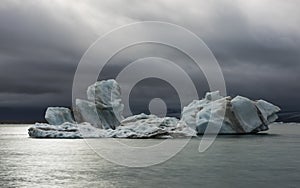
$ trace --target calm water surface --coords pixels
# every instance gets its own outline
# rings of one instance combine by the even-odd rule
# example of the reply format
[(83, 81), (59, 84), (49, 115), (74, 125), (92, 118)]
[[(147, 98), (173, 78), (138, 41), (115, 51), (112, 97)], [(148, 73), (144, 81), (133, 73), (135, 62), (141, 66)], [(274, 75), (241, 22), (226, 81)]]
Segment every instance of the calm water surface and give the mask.
[[(278, 124), (272, 125), (269, 134), (236, 136), (220, 136), (208, 151), (201, 153), (197, 151), (200, 139), (192, 139), (186, 147), (176, 156), (164, 163), (146, 168), (130, 168), (117, 165), (109, 162), (95, 154), (82, 139), (69, 140), (65, 139), (32, 139), (27, 136), (28, 125), (0, 125), (0, 187), (170, 187), (174, 188), (179, 187), (220, 187), (224, 188), (239, 187), (300, 187), (300, 124)], [(159, 140), (130, 140), (130, 142), (142, 142), (155, 143)]]

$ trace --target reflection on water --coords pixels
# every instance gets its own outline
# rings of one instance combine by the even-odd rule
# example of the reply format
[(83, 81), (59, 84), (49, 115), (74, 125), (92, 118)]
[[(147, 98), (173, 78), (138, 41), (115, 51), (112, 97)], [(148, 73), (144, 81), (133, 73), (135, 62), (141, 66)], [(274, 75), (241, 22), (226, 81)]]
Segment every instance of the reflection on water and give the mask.
[[(0, 125), (0, 184), (4, 187), (27, 187), (32, 186), (39, 187), (43, 186), (72, 187), (170, 187), (274, 187), (300, 187), (300, 147), (300, 126), (292, 125), (273, 125), (269, 134), (254, 135), (228, 136), (220, 136), (209, 150), (203, 153), (197, 153), (199, 139), (194, 139), (177, 155), (170, 160), (162, 164), (146, 168), (129, 168), (116, 165), (101, 158), (90, 149), (84, 140), (76, 139), (72, 140), (60, 139), (32, 139), (27, 137), (27, 125)], [(125, 140), (129, 143), (139, 142), (143, 145), (156, 144), (160, 140)]]

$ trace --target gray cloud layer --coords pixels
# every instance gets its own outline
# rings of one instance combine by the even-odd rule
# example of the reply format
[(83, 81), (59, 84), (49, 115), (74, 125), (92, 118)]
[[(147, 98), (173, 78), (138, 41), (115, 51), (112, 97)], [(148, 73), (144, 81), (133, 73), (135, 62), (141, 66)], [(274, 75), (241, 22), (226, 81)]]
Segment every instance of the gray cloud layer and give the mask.
[[(137, 21), (154, 20), (171, 22), (185, 27), (200, 36), (214, 53), (223, 71), (229, 94), (233, 96), (239, 94), (254, 98), (263, 98), (271, 101), (281, 106), (284, 111), (300, 111), (300, 102), (299, 97), (300, 87), (298, 83), (300, 79), (300, 13), (298, 9), (300, 2), (289, 0), (282, 1), (272, 0), (263, 1), (256, 0), (247, 2), (242, 0), (208, 1), (190, 0), (186, 1), (174, 0), (150, 1), (103, 0), (99, 1), (93, 0), (80, 1), (66, 0), (43, 1), (33, 0), (2, 0), (0, 6), (0, 119), (27, 119), (40, 118), (44, 108), (50, 105), (59, 105), (66, 106), (71, 105), (71, 90), (74, 73), (81, 57), (86, 50), (98, 37), (116, 27)], [(132, 60), (125, 55), (118, 57), (103, 77), (110, 77), (119, 68), (119, 64)], [(35, 109), (35, 113), (40, 110), (40, 114), (21, 115), (20, 109)], [(207, 88), (204, 81), (198, 84), (198, 91), (202, 94)], [(197, 74), (187, 68), (193, 78), (197, 81)], [(133, 52), (128, 52), (127, 56), (134, 56)]]

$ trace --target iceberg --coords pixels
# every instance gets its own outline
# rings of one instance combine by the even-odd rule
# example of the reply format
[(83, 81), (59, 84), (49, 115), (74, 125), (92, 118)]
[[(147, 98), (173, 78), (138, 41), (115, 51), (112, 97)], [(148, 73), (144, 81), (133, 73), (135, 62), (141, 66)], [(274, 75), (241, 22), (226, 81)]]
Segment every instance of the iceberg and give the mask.
[(46, 111), (45, 118), (48, 122), (49, 124), (54, 125), (60, 125), (66, 122), (75, 123), (75, 121), (73, 117), (70, 109), (63, 107), (49, 107)]
[(80, 99), (76, 99), (76, 107), (75, 112), (76, 120), (80, 123), (87, 122), (91, 124), (93, 126), (97, 128), (105, 129), (106, 128), (110, 128), (109, 125), (103, 125), (99, 118), (95, 103)]
[[(276, 114), (280, 109), (280, 108), (272, 104), (262, 100), (253, 101), (245, 97), (237, 96), (235, 98), (227, 97), (222, 97), (217, 90), (216, 92), (211, 92), (206, 94), (205, 98), (201, 100), (195, 100), (183, 109), (182, 116), (182, 120), (186, 122), (189, 126), (195, 128), (198, 134), (204, 134), (206, 130), (208, 125), (209, 125), (212, 130), (218, 131), (218, 126), (221, 121), (221, 127), (218, 133), (221, 134), (237, 134), (256, 133), (260, 131), (268, 130), (268, 124), (274, 122), (277, 118)], [(213, 127), (217, 127), (214, 129)]]
[(89, 123), (81, 123), (79, 124), (66, 122), (60, 125), (52, 125), (41, 123), (37, 123), (33, 126), (28, 129), (28, 133), (30, 137), (41, 138), (176, 138), (181, 137), (196, 136), (196, 131), (192, 130), (185, 124), (181, 122), (175, 118), (160, 118), (153, 115), (149, 115), (141, 114), (134, 116), (130, 117), (122, 121), (122, 125), (116, 128), (115, 130), (111, 129), (100, 129), (93, 126)]
[(255, 102), (255, 104), (259, 111), (262, 119), (265, 124), (268, 124), (275, 121), (275, 120), (279, 117), (275, 114), (280, 111), (280, 108), (266, 101), (262, 100), (259, 100)]
[(41, 123), (37, 123), (33, 125), (27, 130), (30, 137), (41, 138), (168, 138), (191, 137), (197, 136), (197, 134), (211, 133), (222, 134), (240, 134), (255, 133), (268, 130), (268, 125), (277, 119), (276, 113), (280, 111), (280, 108), (266, 101), (262, 100), (253, 101), (245, 97), (239, 96), (232, 98), (230, 96), (224, 97), (217, 91), (207, 93), (203, 99), (193, 101), (183, 109), (181, 119), (170, 117), (159, 117), (155, 115), (140, 114), (131, 116), (124, 118), (122, 114), (124, 107), (121, 100), (121, 91), (118, 83), (114, 80), (99, 81), (87, 88), (87, 96), (88, 100), (76, 99), (76, 106), (74, 109), (74, 117), (70, 109), (62, 107), (49, 107), (46, 112), (45, 117), (49, 124)]
[(51, 125), (43, 123), (37, 123), (33, 126), (28, 129), (28, 133), (30, 137), (39, 138), (91, 138), (104, 138), (109, 137), (108, 132), (106, 130), (93, 127), (91, 124), (87, 123), (78, 124), (74, 123), (66, 122), (60, 125)]
[(87, 92), (87, 98), (95, 104), (96, 110), (99, 118), (104, 128), (109, 129), (109, 128), (114, 129), (118, 126), (120, 125), (120, 121), (125, 118), (122, 115), (122, 113), (124, 108), (124, 104), (122, 104), (120, 87), (116, 81), (112, 79), (109, 80), (101, 81), (94, 84), (88, 87)]
[(129, 117), (125, 119), (121, 122), (121, 126), (118, 127), (117, 130), (126, 130), (128, 129), (137, 134), (132, 135), (131, 137), (137, 138), (150, 137), (157, 137), (164, 136), (162, 137), (168, 136), (174, 138), (183, 137), (187, 137), (196, 136), (196, 131), (187, 126), (185, 122), (179, 121), (178, 119), (171, 117), (166, 117), (162, 118), (158, 117), (155, 115), (147, 115), (143, 113), (142, 114)]
[(105, 108), (99, 107), (99, 105), (92, 102), (80, 99), (76, 99), (75, 119), (80, 123), (85, 122), (87, 122), (98, 128), (109, 129), (114, 129), (120, 125), (120, 121), (124, 118), (121, 116), (116, 116), (113, 108)]

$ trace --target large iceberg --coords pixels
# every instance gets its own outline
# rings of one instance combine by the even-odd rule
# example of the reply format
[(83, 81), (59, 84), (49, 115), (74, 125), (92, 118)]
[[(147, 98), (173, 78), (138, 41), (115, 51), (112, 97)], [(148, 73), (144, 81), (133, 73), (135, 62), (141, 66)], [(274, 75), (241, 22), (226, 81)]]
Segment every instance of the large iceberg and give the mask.
[(124, 118), (122, 114), (124, 107), (121, 100), (121, 92), (118, 83), (114, 80), (98, 81), (87, 89), (87, 96), (88, 100), (77, 99), (74, 111), (75, 121), (71, 109), (60, 107), (48, 107), (45, 117), (49, 124), (37, 123), (28, 129), (29, 136), (37, 138), (167, 138), (190, 137), (205, 133), (228, 134), (236, 134), (255, 133), (268, 130), (268, 125), (277, 119), (276, 113), (280, 111), (280, 108), (270, 103), (263, 100), (253, 101), (245, 97), (237, 96), (233, 98), (221, 96), (218, 91), (212, 92), (208, 92), (203, 100), (194, 100), (182, 110), (182, 117), (180, 120), (172, 117), (166, 117), (162, 118), (155, 115), (140, 114)]
[[(210, 126), (210, 130), (214, 130), (221, 134), (235, 134), (256, 133), (260, 131), (264, 131), (268, 130), (268, 124), (274, 122), (277, 118), (276, 113), (280, 111), (280, 108), (267, 102), (263, 100), (253, 101), (249, 99), (244, 97), (238, 96), (232, 99), (231, 97), (222, 97), (217, 90), (216, 92), (211, 92), (206, 94), (205, 98), (201, 100), (195, 100), (186, 107), (184, 107), (182, 114), (182, 120), (186, 122), (188, 126), (195, 128), (198, 134), (204, 134), (208, 126)], [(220, 131), (218, 129), (221, 123)]]

